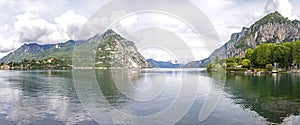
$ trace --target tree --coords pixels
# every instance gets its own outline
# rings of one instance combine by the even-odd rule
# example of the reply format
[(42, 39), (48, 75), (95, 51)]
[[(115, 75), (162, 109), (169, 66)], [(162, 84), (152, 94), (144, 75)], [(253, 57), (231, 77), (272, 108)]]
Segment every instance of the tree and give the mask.
[(241, 59), (242, 58), (231, 57), (233, 58), (228, 58), (226, 59), (226, 63), (239, 63)]
[(250, 60), (253, 61), (253, 50), (250, 48), (249, 47), (246, 51), (245, 56), (245, 58)]
[(233, 63), (233, 67), (236, 67), (240, 64), (237, 63)]
[(267, 43), (268, 49), (270, 53), (269, 52), (270, 56), (269, 54), (270, 58), (269, 56), (271, 62), (269, 63), (273, 64), (274, 62), (274, 55), (273, 55), (275, 47), (276, 47), (276, 44), (272, 43), (268, 44)]
[(265, 68), (269, 71), (272, 71), (273, 69), (273, 68), (272, 64), (267, 64)]
[(272, 53), (271, 50), (273, 46), (274, 45), (262, 44), (261, 45), (256, 47), (254, 50), (253, 55), (254, 59), (253, 62), (257, 65), (261, 67), (265, 67), (266, 64), (270, 64), (272, 63), (271, 54)]
[(251, 62), (249, 59), (244, 59), (241, 64), (242, 64), (242, 67), (245, 68), (250, 68)]
[(273, 52), (273, 58), (275, 63), (283, 64), (284, 63), (285, 49), (283, 45), (276, 45)]
[(212, 71), (212, 70), (215, 66), (215, 64), (209, 64), (207, 68), (207, 71)]
[(283, 61), (282, 66), (288, 68), (292, 65), (293, 62), (292, 57), (292, 51), (291, 47), (292, 49), (291, 44), (290, 42), (286, 42), (282, 44), (284, 46), (283, 50), (284, 49), (283, 57)]
[(225, 68), (229, 67), (228, 66), (228, 64), (226, 63), (222, 63), (222, 67)]
[(297, 41), (296, 42), (292, 44), (292, 59), (299, 68), (300, 62), (300, 40), (299, 40)]
[(251, 64), (254, 64), (256, 68), (257, 67), (262, 68), (266, 68), (270, 70), (274, 68), (273, 67), (272, 64), (277, 63), (279, 63), (280, 67), (283, 68), (289, 69), (291, 66), (295, 64), (299, 69), (300, 67), (300, 40), (297, 41), (293, 43), (291, 42), (285, 42), (281, 44), (276, 44), (272, 43), (266, 44), (262, 44), (253, 49), (250, 48), (246, 50), (245, 55), (245, 57), (241, 58), (232, 57), (226, 59), (226, 63), (225, 60), (220, 60), (219, 63), (224, 67), (229, 67), (233, 68), (237, 66), (237, 65), (241, 65), (245, 68), (250, 68)]

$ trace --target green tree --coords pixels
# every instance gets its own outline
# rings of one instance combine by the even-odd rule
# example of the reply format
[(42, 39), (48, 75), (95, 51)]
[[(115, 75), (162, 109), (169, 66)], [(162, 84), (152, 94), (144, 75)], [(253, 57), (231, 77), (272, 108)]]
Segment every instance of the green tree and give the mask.
[(222, 67), (225, 68), (229, 67), (228, 66), (228, 64), (226, 63), (222, 63)]
[(296, 42), (292, 44), (292, 59), (299, 68), (300, 64), (300, 40), (296, 41)]
[(215, 64), (209, 64), (207, 68), (207, 71), (212, 71), (212, 70), (215, 66)]
[(269, 71), (272, 71), (273, 69), (273, 68), (272, 64), (267, 64), (265, 68)]
[(237, 63), (233, 63), (233, 67), (236, 67), (240, 64)]
[(251, 62), (249, 59), (244, 59), (241, 64), (242, 64), (242, 67), (245, 68), (250, 68)]
[(263, 44), (259, 46), (258, 46), (255, 48), (253, 53), (254, 61), (255, 64), (260, 67), (265, 67), (266, 64), (271, 64), (272, 62), (271, 56), (272, 52), (271, 53), (272, 46), (271, 46), (267, 44)]
[(282, 45), (276, 45), (273, 52), (273, 56), (274, 62), (281, 64), (285, 63), (284, 62), (285, 47)]
[(273, 55), (275, 47), (276, 47), (276, 44), (272, 43), (269, 43), (268, 45), (267, 43), (268, 49), (270, 53), (269, 52), (270, 56), (269, 54), (270, 58), (269, 56), (271, 62), (269, 63), (273, 64), (274, 62), (274, 55)]
[(228, 58), (226, 59), (226, 63), (238, 63), (243, 59), (239, 58), (233, 57), (232, 58)]
[(286, 42), (282, 44), (284, 47), (283, 59), (282, 66), (288, 68), (292, 65), (293, 61), (292, 56), (292, 46), (291, 42)]
[(253, 50), (250, 48), (249, 47), (246, 51), (245, 56), (245, 58), (250, 60), (253, 61)]

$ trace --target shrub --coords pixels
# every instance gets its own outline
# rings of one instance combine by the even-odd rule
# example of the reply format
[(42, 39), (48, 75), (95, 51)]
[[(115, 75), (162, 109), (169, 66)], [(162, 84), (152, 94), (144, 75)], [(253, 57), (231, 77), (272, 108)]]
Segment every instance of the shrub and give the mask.
[(243, 69), (244, 68), (249, 68), (251, 64), (251, 61), (248, 59), (244, 59), (242, 62)]
[(264, 69), (258, 68), (260, 69), (254, 69), (254, 72), (266, 72), (267, 70), (268, 69)]
[(247, 71), (249, 69), (245, 68), (228, 68), (226, 69), (228, 72), (235, 71)]
[(272, 71), (273, 69), (273, 68), (272, 64), (267, 64), (265, 68), (269, 71)]
[(216, 65), (212, 64), (209, 64), (207, 68), (207, 71), (211, 71), (214, 67)]

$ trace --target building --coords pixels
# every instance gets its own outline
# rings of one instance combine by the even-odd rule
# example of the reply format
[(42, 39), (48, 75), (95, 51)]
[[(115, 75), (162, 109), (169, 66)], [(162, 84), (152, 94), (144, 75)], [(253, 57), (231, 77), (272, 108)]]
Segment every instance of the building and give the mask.
[(54, 61), (55, 59), (54, 58), (50, 58), (46, 61), (49, 63), (55, 62)]
[(0, 65), (0, 70), (9, 70), (10, 68), (10, 66), (5, 64), (1, 66)]

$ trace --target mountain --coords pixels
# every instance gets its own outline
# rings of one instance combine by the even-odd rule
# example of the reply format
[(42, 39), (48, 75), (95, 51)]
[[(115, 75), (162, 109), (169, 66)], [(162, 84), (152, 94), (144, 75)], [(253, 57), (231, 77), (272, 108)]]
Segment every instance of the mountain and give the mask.
[(84, 41), (78, 41), (70, 40), (64, 43), (60, 43), (56, 44), (52, 47), (48, 49), (48, 50), (38, 54), (38, 56), (37, 54), (38, 59), (43, 59), (53, 57), (64, 60), (65, 61), (68, 63), (71, 63), (72, 61), (73, 51), (75, 44), (82, 44), (86, 42)]
[(200, 61), (195, 61), (188, 64), (191, 65), (201, 67), (205, 67), (210, 63), (213, 61), (220, 59), (231, 57), (243, 57), (247, 48), (251, 48), (253, 49), (258, 45), (262, 44), (263, 43), (274, 43), (279, 44), (285, 42), (293, 42), (300, 39), (300, 21), (296, 20), (291, 21), (287, 18), (284, 18), (281, 14), (276, 11), (277, 12), (271, 13), (269, 14), (264, 17), (256, 22), (248, 28), (244, 27), (245, 28), (242, 28), (241, 32), (232, 34), (230, 40), (221, 47), (214, 51), (209, 57), (205, 59)]
[(207, 67), (203, 64), (207, 64), (210, 62), (205, 62), (210, 60), (208, 59), (203, 59), (205, 60), (193, 61), (188, 63), (183, 66), (183, 68), (204, 68)]
[[(146, 60), (137, 50), (134, 43), (123, 38), (113, 30), (109, 29), (104, 34), (98, 34), (91, 38), (87, 40), (78, 41), (70, 40), (64, 43), (53, 44), (45, 45), (39, 45), (35, 43), (29, 44), (25, 44), (15, 51), (0, 59), (0, 62), (8, 63), (11, 62), (20, 62), (24, 60), (39, 60), (53, 57), (64, 61), (70, 64), (72, 63), (73, 55), (73, 51), (75, 46), (86, 51), (96, 52), (96, 56), (94, 62), (97, 67), (125, 67), (132, 68), (145, 67), (143, 68), (151, 67), (151, 64), (146, 61)], [(91, 50), (95, 45), (96, 45), (97, 50)]]
[(74, 47), (76, 42), (79, 43), (84, 42), (82, 41), (76, 41), (70, 40), (64, 43), (52, 44), (44, 45), (40, 45), (36, 43), (25, 44), (23, 45), (15, 51), (0, 59), (0, 62), (6, 63), (13, 62), (20, 62), (26, 59), (27, 60), (40, 60), (53, 57), (61, 59), (69, 63), (71, 63), (73, 50)]
[(175, 64), (171, 62), (155, 61), (157, 60), (151, 59), (147, 59), (147, 63), (148, 62), (153, 66), (151, 67), (160, 68), (179, 68), (183, 65), (177, 63)]
[(98, 35), (90, 40), (95, 41), (99, 44), (98, 45), (96, 52), (96, 56), (95, 61), (97, 67), (116, 67), (135, 68), (145, 68), (152, 67), (150, 63), (148, 63), (144, 57), (139, 53), (134, 43), (134, 42), (125, 39), (115, 32), (113, 30), (109, 29), (103, 34), (99, 36)]
[(0, 58), (0, 62), (8, 63), (9, 62), (19, 62), (25, 59), (37, 59), (37, 54), (41, 53), (45, 51), (46, 51), (54, 46), (54, 44), (44, 45), (39, 45), (35, 43), (31, 43), (29, 44), (25, 44), (23, 45), (19, 48), (16, 51), (12, 52), (6, 56), (1, 59)]

